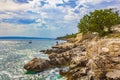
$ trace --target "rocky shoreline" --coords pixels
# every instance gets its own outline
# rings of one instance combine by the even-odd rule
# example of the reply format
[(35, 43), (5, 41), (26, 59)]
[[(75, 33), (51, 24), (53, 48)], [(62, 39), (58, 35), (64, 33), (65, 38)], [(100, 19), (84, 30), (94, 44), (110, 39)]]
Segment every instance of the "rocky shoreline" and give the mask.
[(74, 43), (65, 42), (67, 43), (62, 43), (58, 45), (52, 47), (52, 49), (44, 50), (40, 51), (46, 54), (48, 54), (49, 58), (49, 60), (39, 59), (41, 58), (35, 58), (30, 61), (26, 64), (25, 64), (24, 68), (27, 70), (38, 72), (43, 71), (47, 69), (58, 67), (58, 68), (65, 67), (69, 67), (69, 70), (65, 71), (64, 70), (60, 70), (60, 74), (65, 77), (67, 77), (68, 80), (120, 80), (120, 39), (101, 39), (97, 40), (94, 38), (85, 38), (84, 36), (84, 39), (79, 37), (80, 40), (79, 41), (77, 37)]
[(85, 48), (81, 46), (78, 47), (78, 43), (77, 45), (72, 43), (66, 43), (66, 47), (64, 44), (60, 44), (56, 46), (52, 46), (54, 47), (51, 49), (43, 50), (39, 51), (45, 53), (43, 54), (48, 54), (49, 58), (49, 60), (45, 60), (40, 58), (35, 58), (33, 59), (24, 66), (24, 67), (26, 70), (37, 71), (43, 71), (49, 68), (58, 67), (68, 66), (70, 63), (73, 57), (79, 55), (79, 52), (80, 54), (82, 50), (85, 51)]

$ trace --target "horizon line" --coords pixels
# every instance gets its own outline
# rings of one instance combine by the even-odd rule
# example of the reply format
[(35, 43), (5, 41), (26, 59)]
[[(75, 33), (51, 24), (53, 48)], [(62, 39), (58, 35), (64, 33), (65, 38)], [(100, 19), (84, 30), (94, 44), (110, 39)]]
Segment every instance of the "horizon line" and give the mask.
[(55, 39), (57, 38), (53, 38), (41, 37), (36, 37), (24, 36), (0, 36), (0, 39)]

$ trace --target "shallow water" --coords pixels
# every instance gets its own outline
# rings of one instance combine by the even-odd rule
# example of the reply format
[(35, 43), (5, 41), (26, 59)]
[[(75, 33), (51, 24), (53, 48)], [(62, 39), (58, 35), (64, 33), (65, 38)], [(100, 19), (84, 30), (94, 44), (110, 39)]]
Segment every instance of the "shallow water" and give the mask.
[(32, 40), (32, 42), (33, 43), (29, 44), (29, 40), (15, 40), (13, 41), (7, 40), (2, 41), (4, 40), (0, 41), (0, 80), (66, 80), (59, 75), (59, 70), (58, 68), (47, 70), (43, 72), (41, 72), (37, 74), (31, 75), (25, 74), (26, 70), (23, 69), (24, 64), (31, 60), (31, 59), (36, 57), (41, 58), (48, 59), (48, 56), (44, 54), (39, 52), (41, 50), (51, 48), (51, 46), (55, 44), (56, 42), (56, 40)]

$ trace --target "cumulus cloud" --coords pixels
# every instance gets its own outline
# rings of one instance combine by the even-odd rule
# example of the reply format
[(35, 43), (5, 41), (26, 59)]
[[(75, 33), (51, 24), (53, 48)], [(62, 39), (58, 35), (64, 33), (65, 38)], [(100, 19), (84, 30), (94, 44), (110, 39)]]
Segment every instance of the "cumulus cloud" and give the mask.
[[(120, 0), (0, 0), (0, 35), (9, 35), (9, 32), (11, 32), (10, 36), (15, 34), (18, 35), (24, 35), (23, 33), (24, 31), (25, 35), (32, 35), (43, 36), (43, 35), (47, 36), (47, 33), (51, 32), (51, 35), (56, 36), (58, 36), (69, 33), (77, 32), (77, 27), (76, 27), (79, 21), (84, 15), (90, 13), (88, 12), (92, 11), (96, 9), (111, 8), (118, 8), (120, 11)], [(31, 34), (30, 32), (31, 29)], [(44, 32), (45, 34), (43, 34)], [(15, 29), (17, 30), (14, 30)], [(45, 32), (46, 30), (46, 33)]]
[(27, 4), (18, 4), (16, 3), (12, 0), (5, 0), (3, 1), (4, 0), (0, 1), (0, 8), (1, 6), (0, 11), (9, 11), (22, 10), (30, 9), (31, 8), (29, 4), (25, 3)]
[(5, 36), (14, 35), (18, 36), (16, 35), (22, 35), (20, 34), (24, 32), (29, 29), (24, 25), (18, 25), (7, 23), (2, 23), (4, 22), (0, 23), (0, 36)]

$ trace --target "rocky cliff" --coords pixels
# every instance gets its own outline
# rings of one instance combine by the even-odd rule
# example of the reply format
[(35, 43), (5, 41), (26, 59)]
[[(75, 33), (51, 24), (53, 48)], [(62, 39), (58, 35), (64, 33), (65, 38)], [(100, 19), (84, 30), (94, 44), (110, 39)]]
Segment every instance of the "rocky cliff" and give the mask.
[(120, 39), (101, 39), (103, 40), (95, 41), (91, 41), (89, 45), (87, 46), (86, 50), (83, 55), (74, 57), (71, 61), (70, 65), (70, 69), (69, 70), (65, 72), (66, 71), (61, 71), (61, 74), (69, 78), (67, 79), (70, 80), (120, 80)]
[[(68, 80), (120, 80), (120, 39), (112, 39), (114, 38), (106, 39), (101, 39), (95, 40), (97, 39), (84, 38), (86, 39), (81, 41), (79, 40), (75, 41), (77, 42), (71, 43), (66, 43), (60, 44), (56, 46), (52, 46), (54, 47), (52, 49), (44, 50), (41, 51), (48, 55), (49, 57), (49, 60), (45, 60), (37, 58), (35, 58), (26, 64), (25, 64), (24, 68), (27, 70), (38, 71), (43, 71), (50, 68), (59, 67), (69, 67), (69, 70), (65, 71), (64, 70), (60, 70), (60, 74), (66, 77), (67, 77)], [(79, 39), (83, 39), (81, 38), (76, 38)]]

